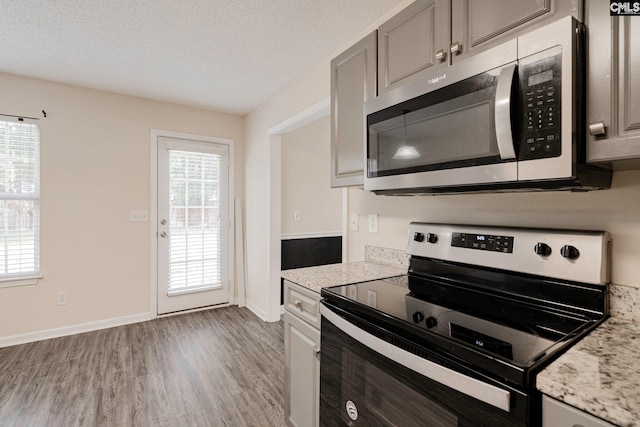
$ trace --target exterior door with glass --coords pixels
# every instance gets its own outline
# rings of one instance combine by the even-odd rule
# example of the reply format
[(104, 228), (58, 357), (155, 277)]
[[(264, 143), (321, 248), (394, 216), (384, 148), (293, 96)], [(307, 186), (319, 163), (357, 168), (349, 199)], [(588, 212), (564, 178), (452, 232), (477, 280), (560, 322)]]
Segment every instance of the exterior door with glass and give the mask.
[(229, 241), (230, 235), (229, 200), (229, 146), (222, 144), (184, 140), (159, 136), (158, 141), (158, 226), (157, 250), (158, 256), (158, 314), (162, 314), (228, 303), (230, 299), (229, 284), (230, 258)]

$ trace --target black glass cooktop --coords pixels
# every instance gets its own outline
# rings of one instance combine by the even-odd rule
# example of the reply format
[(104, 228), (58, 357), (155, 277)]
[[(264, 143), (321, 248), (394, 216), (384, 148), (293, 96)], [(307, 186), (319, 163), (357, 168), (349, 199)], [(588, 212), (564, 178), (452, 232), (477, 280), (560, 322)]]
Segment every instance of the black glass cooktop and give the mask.
[(480, 289), (435, 282), (420, 278), (401, 276), (393, 278), (327, 288), (322, 291), (325, 302), (360, 317), (385, 330), (389, 330), (425, 347), (433, 348), (467, 362), (471, 365), (486, 369), (523, 385), (530, 380), (532, 371), (569, 342), (602, 319), (602, 315), (588, 316), (578, 312), (563, 311), (552, 305), (536, 304), (514, 298), (508, 294), (498, 295)]

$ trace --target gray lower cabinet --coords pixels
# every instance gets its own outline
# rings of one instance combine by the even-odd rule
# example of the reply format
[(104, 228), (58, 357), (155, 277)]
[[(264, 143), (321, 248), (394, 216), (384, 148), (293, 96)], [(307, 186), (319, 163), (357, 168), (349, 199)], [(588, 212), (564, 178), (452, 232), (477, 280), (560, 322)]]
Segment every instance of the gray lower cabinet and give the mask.
[(587, 96), (587, 136), (588, 140), (587, 157), (590, 162), (614, 161), (614, 167), (619, 169), (640, 168), (640, 89), (640, 44), (640, 20), (634, 16), (616, 17), (609, 16), (609, 0), (590, 0), (586, 2), (585, 15), (588, 33)]
[(319, 425), (319, 400), (320, 364), (319, 360), (320, 342), (320, 322), (319, 305), (320, 295), (290, 282), (285, 281), (285, 300), (284, 329), (285, 353), (285, 420), (288, 425), (294, 427), (315, 427)]
[(370, 34), (331, 61), (331, 187), (362, 186), (364, 181), (364, 115), (363, 108), (364, 102), (376, 96), (376, 31)]
[(615, 426), (599, 418), (593, 416), (568, 405), (546, 396), (543, 396), (543, 418), (542, 427), (615, 427)]

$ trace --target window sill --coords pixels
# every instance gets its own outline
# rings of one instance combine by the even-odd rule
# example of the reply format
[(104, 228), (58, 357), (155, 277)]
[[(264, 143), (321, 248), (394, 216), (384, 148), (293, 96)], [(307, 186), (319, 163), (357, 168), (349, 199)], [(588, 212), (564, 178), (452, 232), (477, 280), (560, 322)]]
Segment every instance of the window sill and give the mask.
[(24, 286), (28, 286), (37, 284), (42, 275), (35, 275), (33, 276), (24, 277), (6, 278), (0, 279), (0, 289), (3, 288), (17, 287)]

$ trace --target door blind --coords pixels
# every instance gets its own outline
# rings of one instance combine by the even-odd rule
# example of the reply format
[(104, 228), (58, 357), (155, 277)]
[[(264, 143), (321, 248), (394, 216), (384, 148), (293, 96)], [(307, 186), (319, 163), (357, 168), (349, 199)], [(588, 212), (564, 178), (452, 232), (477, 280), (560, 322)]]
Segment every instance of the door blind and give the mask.
[(37, 125), (23, 122), (0, 121), (0, 281), (5, 281), (39, 276), (39, 212), (40, 208), (39, 163), (39, 129)]
[(220, 209), (220, 175), (222, 167), (223, 156), (216, 154), (168, 150), (169, 166), (169, 234), (168, 254), (169, 268), (169, 294), (202, 289), (210, 289), (222, 286), (222, 256)]

